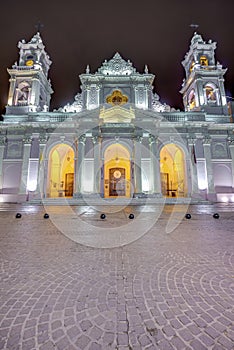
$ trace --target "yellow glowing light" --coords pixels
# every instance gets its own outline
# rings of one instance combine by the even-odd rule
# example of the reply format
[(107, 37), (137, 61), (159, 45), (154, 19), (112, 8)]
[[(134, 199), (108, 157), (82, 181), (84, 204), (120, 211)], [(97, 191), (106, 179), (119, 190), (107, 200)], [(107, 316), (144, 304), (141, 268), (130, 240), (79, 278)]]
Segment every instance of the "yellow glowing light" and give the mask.
[(26, 66), (33, 66), (34, 62), (34, 61), (30, 59), (31, 60), (27, 60), (26, 62)]

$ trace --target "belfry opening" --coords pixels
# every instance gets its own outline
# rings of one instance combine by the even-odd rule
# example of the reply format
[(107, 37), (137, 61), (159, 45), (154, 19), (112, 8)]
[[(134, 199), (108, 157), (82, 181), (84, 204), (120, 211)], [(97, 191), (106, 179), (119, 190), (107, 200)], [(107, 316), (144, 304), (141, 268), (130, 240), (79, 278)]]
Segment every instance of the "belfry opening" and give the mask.
[(161, 181), (162, 195), (168, 197), (185, 197), (187, 194), (187, 183), (185, 169), (185, 159), (183, 150), (178, 146), (174, 144), (170, 143), (165, 145), (161, 150), (160, 155), (160, 165)]
[(104, 197), (107, 198), (125, 197), (129, 198), (131, 193), (131, 185), (130, 181), (131, 177), (130, 172), (131, 174), (130, 167), (130, 154), (126, 147), (118, 143), (116, 143), (111, 145), (105, 150), (104, 155)]
[(73, 197), (74, 179), (74, 153), (73, 149), (68, 145), (64, 144), (60, 144), (52, 148), (49, 155), (48, 170), (48, 180), (47, 193), (48, 197), (56, 198), (59, 197)]

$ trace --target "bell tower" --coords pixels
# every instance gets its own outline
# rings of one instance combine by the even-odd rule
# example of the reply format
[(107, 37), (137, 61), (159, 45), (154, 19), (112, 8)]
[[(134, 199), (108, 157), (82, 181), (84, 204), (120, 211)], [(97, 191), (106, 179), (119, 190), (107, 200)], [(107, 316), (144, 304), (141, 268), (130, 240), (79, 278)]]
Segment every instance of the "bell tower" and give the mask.
[(183, 100), (185, 111), (203, 111), (208, 114), (224, 115), (228, 115), (227, 101), (224, 86), (224, 75), (227, 69), (223, 69), (221, 64), (215, 60), (215, 55), (216, 43), (209, 40), (207, 44), (203, 39), (201, 35), (195, 32), (191, 41), (189, 52), (186, 54), (182, 64), (185, 70), (186, 78), (185, 78), (180, 92), (183, 94)]
[(26, 114), (29, 112), (34, 112), (47, 111), (49, 108), (51, 95), (53, 92), (50, 81), (48, 78), (48, 73), (51, 63), (48, 54), (47, 54), (39, 32), (37, 32), (27, 44), (24, 39), (18, 43), (18, 48), (20, 49), (19, 56), (19, 62), (14, 64), (11, 69), (7, 69), (10, 76), (10, 83), (8, 99), (8, 103), (6, 107), (6, 114)]

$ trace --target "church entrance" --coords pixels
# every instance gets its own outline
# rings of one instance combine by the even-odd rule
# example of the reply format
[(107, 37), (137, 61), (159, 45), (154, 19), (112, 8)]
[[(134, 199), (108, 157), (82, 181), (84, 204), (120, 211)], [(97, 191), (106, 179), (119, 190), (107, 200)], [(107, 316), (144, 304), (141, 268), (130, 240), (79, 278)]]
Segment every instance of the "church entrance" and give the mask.
[(49, 154), (48, 171), (47, 193), (49, 197), (53, 198), (60, 197), (73, 197), (74, 173), (74, 153), (73, 149), (69, 146), (65, 144), (61, 144), (54, 147)]
[(125, 172), (125, 169), (123, 168), (111, 168), (109, 171), (109, 196), (125, 196), (126, 194)]
[(187, 192), (187, 183), (185, 167), (185, 159), (183, 150), (178, 146), (174, 144), (166, 144), (162, 149), (160, 153), (160, 167), (161, 179), (162, 195), (169, 197), (182, 197), (186, 196)]
[(125, 197), (129, 198), (131, 190), (130, 178), (130, 155), (128, 150), (120, 144), (116, 143), (107, 148), (104, 154), (104, 172), (105, 176), (104, 183), (104, 197), (107, 198), (121, 197)]

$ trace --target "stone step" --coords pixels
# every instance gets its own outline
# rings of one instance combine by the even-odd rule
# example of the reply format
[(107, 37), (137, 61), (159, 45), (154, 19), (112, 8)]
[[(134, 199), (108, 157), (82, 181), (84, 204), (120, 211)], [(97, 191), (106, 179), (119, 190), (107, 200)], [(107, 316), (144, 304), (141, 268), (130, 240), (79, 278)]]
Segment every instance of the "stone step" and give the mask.
[(49, 206), (56, 205), (60, 206), (61, 205), (101, 205), (105, 206), (108, 205), (147, 205), (170, 204), (174, 205), (181, 204), (211, 204), (209, 201), (200, 199), (192, 198), (130, 198), (112, 199), (108, 198), (104, 199), (90, 198), (87, 197), (83, 198), (56, 198), (34, 199), (27, 203), (29, 204), (47, 205)]

